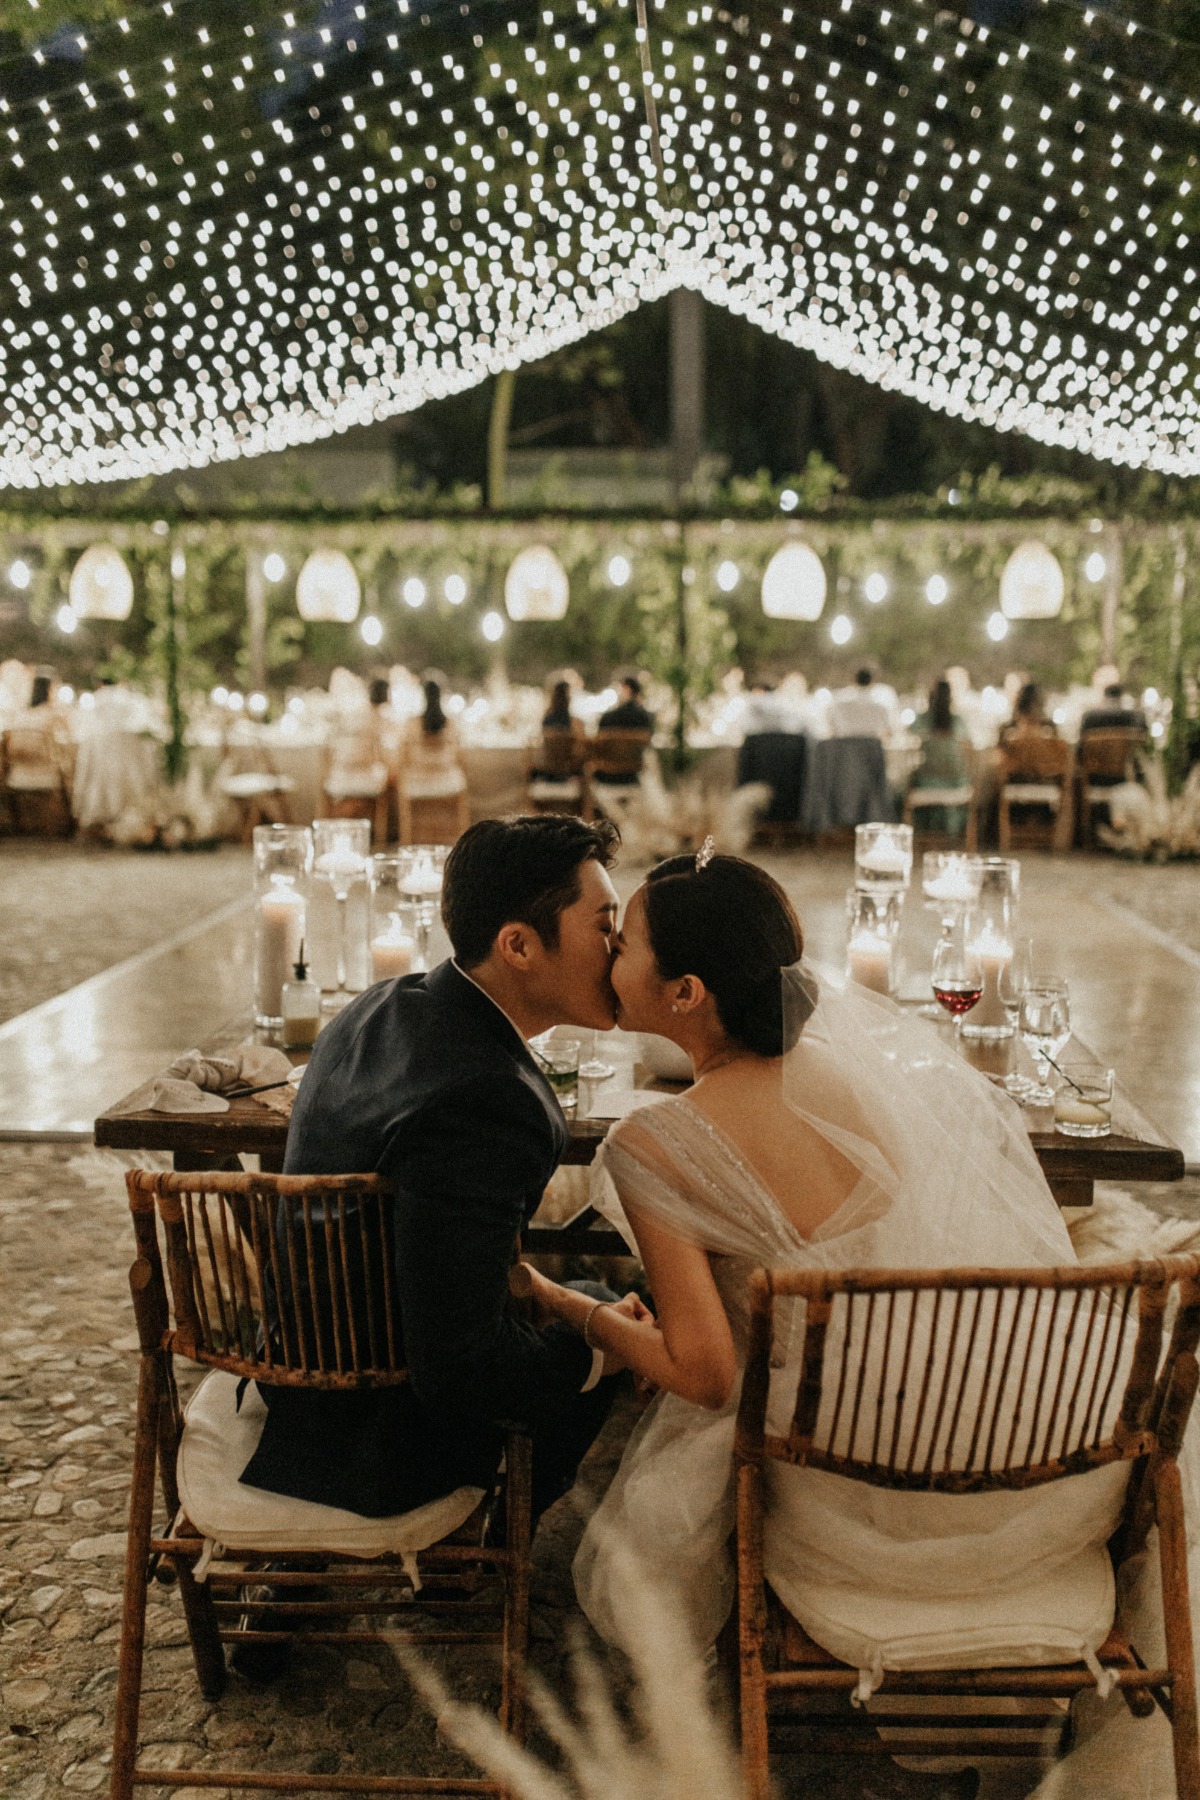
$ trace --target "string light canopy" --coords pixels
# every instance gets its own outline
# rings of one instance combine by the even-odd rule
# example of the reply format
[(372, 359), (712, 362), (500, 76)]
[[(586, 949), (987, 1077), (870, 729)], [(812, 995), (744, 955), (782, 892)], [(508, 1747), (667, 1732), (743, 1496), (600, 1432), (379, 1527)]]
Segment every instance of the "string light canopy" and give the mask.
[(339, 549), (315, 548), (302, 566), (296, 583), (296, 605), (301, 618), (309, 622), (353, 623), (358, 614), (361, 596), (359, 578), (348, 556)]
[(813, 622), (820, 618), (825, 604), (827, 584), (824, 568), (815, 551), (803, 542), (793, 541), (785, 544), (772, 556), (763, 575), (761, 596), (764, 615), (773, 618)]
[(569, 583), (567, 575), (555, 552), (547, 546), (536, 544), (520, 551), (509, 568), (505, 582), (505, 605), (508, 615), (514, 622), (560, 620), (566, 615), (569, 601)]
[(130, 616), (135, 588), (130, 571), (119, 551), (112, 544), (94, 544), (86, 548), (75, 564), (69, 581), (69, 606), (74, 618), (122, 621)]
[(1048, 619), (1056, 617), (1061, 610), (1064, 596), (1064, 578), (1061, 566), (1051, 550), (1040, 541), (1026, 540), (1017, 546), (1007, 561), (1001, 575), (1000, 588), (1001, 613), (1006, 620)]
[(1121, 10), (1033, 7), (1019, 32), (982, 27), (952, 6), (904, 0), (883, 9), (864, 0), (749, 0), (736, 16), (685, 0), (655, 0), (639, 35), (633, 0), (552, 10), (495, 0), (410, 12), (408, 0), (308, 0), (290, 10), (262, 1), (163, 0), (85, 30), (69, 28), (0, 64), (0, 153), (7, 157), (1, 215), (0, 484), (17, 487), (140, 476), (286, 447), (416, 407), (566, 344), (683, 283), (828, 361), (945, 412), (1115, 461), (1190, 477), (1200, 471), (1194, 182), (1197, 103), (1180, 86), (1171, 39)]

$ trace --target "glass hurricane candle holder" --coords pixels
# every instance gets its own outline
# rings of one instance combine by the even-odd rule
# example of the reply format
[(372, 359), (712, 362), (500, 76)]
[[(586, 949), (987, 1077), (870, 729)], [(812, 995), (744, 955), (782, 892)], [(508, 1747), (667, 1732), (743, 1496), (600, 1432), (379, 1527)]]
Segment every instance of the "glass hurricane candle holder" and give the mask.
[(1013, 957), (1013, 945), (1009, 929), (1007, 896), (992, 895), (992, 905), (984, 905), (982, 892), (980, 906), (965, 915), (964, 932), (968, 949), (978, 964), (982, 982), (979, 1000), (961, 1026), (963, 1037), (997, 1042), (1013, 1037), (1013, 1025), (1005, 1004), (1005, 978)]
[(400, 891), (414, 907), (417, 946), (413, 966), (414, 970), (427, 970), (430, 932), (438, 916), (448, 847), (443, 845), (416, 845), (405, 847), (396, 854), (401, 866), (399, 881)]
[(978, 893), (974, 910), (991, 921), (1006, 936), (1010, 935), (1017, 916), (1020, 888), (1020, 859), (1009, 857), (976, 856), (968, 859), (972, 874), (978, 880)]
[(862, 891), (902, 895), (908, 886), (911, 875), (913, 856), (913, 831), (911, 826), (900, 824), (868, 823), (855, 827), (855, 886)]
[(922, 860), (922, 895), (927, 904), (938, 913), (944, 924), (977, 902), (980, 894), (981, 876), (977, 864), (978, 860), (961, 853), (926, 851)]
[[(333, 898), (333, 980), (319, 979), (327, 1007), (339, 1008), (367, 985), (366, 964), (367, 877), (370, 843), (370, 821), (355, 819), (327, 819), (314, 821), (314, 893)], [(320, 942), (324, 934), (315, 934), (314, 961), (318, 947), (327, 952), (328, 946)]]
[(847, 894), (847, 920), (846, 974), (850, 980), (865, 988), (886, 995), (894, 992), (897, 976), (897, 947), (901, 910), (901, 898), (898, 893), (880, 894), (854, 888)]
[(274, 1031), (282, 1026), (282, 988), (291, 978), (307, 928), (307, 905), (314, 850), (313, 835), (309, 828), (275, 824), (256, 827), (253, 834), (253, 856), (255, 903), (255, 1023), (260, 1029)]
[(416, 905), (400, 886), (406, 863), (400, 854), (389, 853), (372, 856), (369, 870), (370, 902), (369, 948), (372, 980), (376, 982), (410, 973), (417, 953), (417, 930)]

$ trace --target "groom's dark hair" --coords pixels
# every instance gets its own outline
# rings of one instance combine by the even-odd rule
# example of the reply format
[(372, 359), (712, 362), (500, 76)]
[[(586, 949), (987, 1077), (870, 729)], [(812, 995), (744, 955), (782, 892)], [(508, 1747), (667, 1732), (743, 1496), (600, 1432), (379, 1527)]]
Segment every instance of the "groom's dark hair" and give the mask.
[(560, 914), (581, 896), (579, 872), (585, 861), (597, 861), (605, 870), (613, 864), (620, 839), (617, 827), (604, 818), (588, 823), (574, 816), (538, 815), (485, 820), (472, 825), (455, 843), (446, 862), (442, 898), (442, 919), (459, 965), (468, 971), (486, 960), (503, 925), (516, 922), (531, 926), (549, 949), (558, 948)]

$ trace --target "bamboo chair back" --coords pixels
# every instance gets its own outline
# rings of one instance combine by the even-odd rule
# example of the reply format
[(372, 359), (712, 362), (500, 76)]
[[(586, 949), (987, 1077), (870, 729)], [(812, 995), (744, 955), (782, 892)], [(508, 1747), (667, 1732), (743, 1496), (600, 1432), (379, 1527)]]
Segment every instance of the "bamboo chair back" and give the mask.
[(1146, 733), (1136, 728), (1115, 727), (1087, 731), (1081, 734), (1077, 749), (1076, 762), (1078, 774), (1085, 782), (1097, 778), (1106, 781), (1129, 780), (1134, 753), (1146, 743)]
[[(960, 1493), (1031, 1487), (1115, 1461), (1140, 1458), (1157, 1448), (1174, 1455), (1188, 1407), (1173, 1389), (1177, 1359), (1200, 1342), (1200, 1256), (1181, 1256), (1153, 1262), (1051, 1269), (842, 1272), (760, 1271), (753, 1277), (750, 1351), (738, 1422), (738, 1456), (745, 1463), (772, 1456), (884, 1487)], [(788, 1429), (773, 1436), (766, 1427), (774, 1312), (781, 1299), (800, 1303), (804, 1310), (799, 1386)], [(1172, 1285), (1180, 1283), (1180, 1304), (1164, 1361), (1164, 1314)]]
[(588, 760), (593, 773), (608, 776), (635, 776), (640, 774), (647, 749), (651, 741), (651, 731), (611, 728), (599, 728), (588, 746)]
[(580, 776), (587, 760), (588, 746), (585, 738), (568, 728), (544, 726), (537, 761), (543, 778), (565, 780)]
[(1072, 769), (1072, 746), (1064, 740), (1051, 736), (1018, 736), (1001, 743), (1004, 783), (1044, 783), (1054, 781), (1065, 783)]
[(153, 1280), (157, 1241), (152, 1214), (161, 1218), (173, 1327), (164, 1320), (164, 1348), (193, 1361), (265, 1383), (332, 1389), (397, 1384), (406, 1378), (395, 1283), (388, 1185), (375, 1176), (298, 1176), (194, 1172), (162, 1175), (137, 1170), (127, 1176), (128, 1191), (138, 1233), (147, 1281)]

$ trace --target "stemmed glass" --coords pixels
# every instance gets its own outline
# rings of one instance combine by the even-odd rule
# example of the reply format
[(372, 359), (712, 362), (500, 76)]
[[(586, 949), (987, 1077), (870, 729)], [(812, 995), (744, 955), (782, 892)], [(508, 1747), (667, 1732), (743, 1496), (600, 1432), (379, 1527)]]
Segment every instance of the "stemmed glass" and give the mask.
[(1067, 983), (1060, 979), (1040, 979), (1029, 982), (1019, 998), (1018, 1027), (1037, 1067), (1038, 1083), (1027, 1096), (1029, 1104), (1046, 1105), (1053, 1103), (1054, 1091), (1048, 1084), (1049, 1069), (1059, 1057), (1070, 1036), (1070, 1015)]
[(578, 1073), (581, 1078), (594, 1081), (602, 1081), (614, 1076), (615, 1068), (596, 1054), (596, 1031), (586, 1033), (587, 1056), (579, 1065)]
[(966, 918), (961, 916), (945, 928), (934, 952), (931, 981), (935, 998), (956, 1023), (978, 1002), (983, 988), (982, 960), (967, 939)]
[[(1014, 940), (1012, 958), (1000, 968), (998, 983), (999, 997), (1014, 1032), (1019, 1029), (1020, 999), (1032, 979), (1032, 946), (1029, 937), (1019, 937)], [(1037, 1085), (1028, 1077), (1013, 1069), (1007, 1076), (1004, 1084), (1008, 1093), (1020, 1102), (1027, 1101)]]

